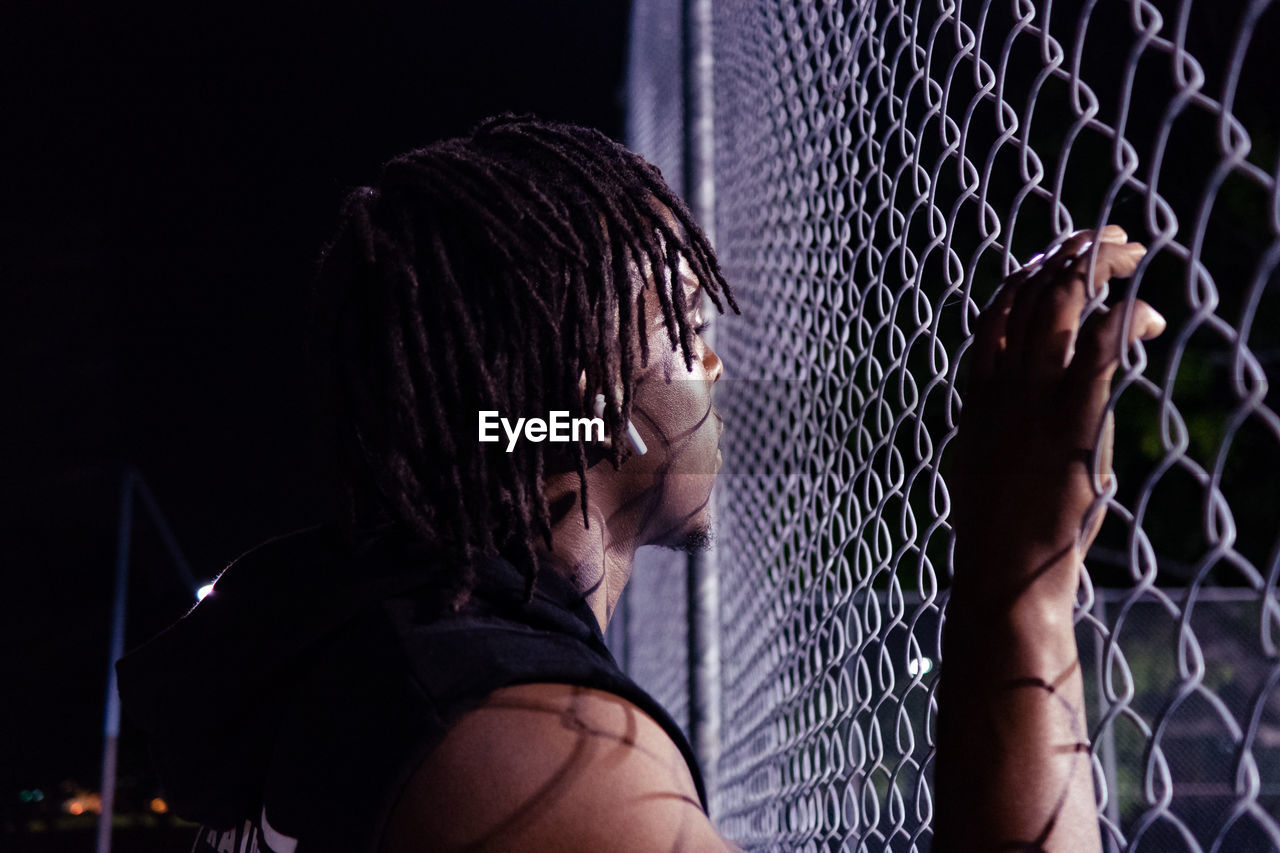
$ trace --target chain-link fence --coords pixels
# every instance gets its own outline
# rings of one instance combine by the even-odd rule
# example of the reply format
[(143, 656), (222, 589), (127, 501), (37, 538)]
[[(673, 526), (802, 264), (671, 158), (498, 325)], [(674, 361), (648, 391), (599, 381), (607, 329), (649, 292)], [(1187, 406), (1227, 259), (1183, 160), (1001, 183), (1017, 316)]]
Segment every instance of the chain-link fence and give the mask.
[[(1077, 610), (1100, 820), (1109, 850), (1280, 850), (1280, 419), (1270, 382), (1280, 361), (1280, 160), (1280, 12), (1264, 0), (1217, 4), (1184, 0), (946, 0), (835, 2), (812, 0), (635, 0), (630, 81), (631, 144), (658, 164), (677, 189), (713, 177), (716, 248), (744, 312), (718, 323), (716, 345), (732, 379), (717, 391), (726, 461), (717, 490), (719, 609), (719, 742), (699, 749), (714, 760), (713, 814), (726, 835), (752, 850), (925, 850), (930, 845), (933, 688), (940, 664), (939, 624), (951, 570), (946, 474), (974, 318), (1004, 275), (1066, 230), (1116, 222), (1151, 249), (1130, 281), (1112, 284), (1122, 311), (1140, 294), (1170, 321), (1162, 338), (1126, 352), (1112, 401), (1117, 418), (1116, 484)], [(661, 571), (638, 565), (616, 640), (636, 677), (688, 720), (691, 657), (683, 566), (668, 560)], [(691, 155), (713, 125), (714, 168)], [(708, 93), (691, 70), (711, 62)]]

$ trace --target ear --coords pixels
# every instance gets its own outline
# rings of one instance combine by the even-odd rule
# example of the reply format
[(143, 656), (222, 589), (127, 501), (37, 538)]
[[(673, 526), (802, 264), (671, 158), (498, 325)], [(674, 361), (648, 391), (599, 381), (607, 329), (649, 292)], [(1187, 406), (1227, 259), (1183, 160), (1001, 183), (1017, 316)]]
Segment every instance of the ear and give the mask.
[[(647, 446), (632, 422), (629, 418), (626, 423), (626, 430), (629, 442), (637, 455), (643, 455), (647, 453)], [(603, 419), (607, 402), (605, 394), (599, 393), (595, 395), (592, 413), (595, 418)], [(586, 394), (586, 374), (585, 370), (580, 374), (579, 385), (580, 393)], [(623, 389), (619, 386), (615, 391), (615, 399), (620, 405), (623, 395)], [(606, 436), (600, 445), (606, 447), (612, 447), (610, 436)]]

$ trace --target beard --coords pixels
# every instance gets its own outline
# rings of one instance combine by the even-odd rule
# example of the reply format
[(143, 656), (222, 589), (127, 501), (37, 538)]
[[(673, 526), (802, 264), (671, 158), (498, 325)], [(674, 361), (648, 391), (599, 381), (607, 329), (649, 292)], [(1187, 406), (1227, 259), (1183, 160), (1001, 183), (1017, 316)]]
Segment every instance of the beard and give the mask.
[(686, 532), (675, 549), (691, 555), (707, 552), (715, 541), (715, 532), (711, 523), (708, 522)]

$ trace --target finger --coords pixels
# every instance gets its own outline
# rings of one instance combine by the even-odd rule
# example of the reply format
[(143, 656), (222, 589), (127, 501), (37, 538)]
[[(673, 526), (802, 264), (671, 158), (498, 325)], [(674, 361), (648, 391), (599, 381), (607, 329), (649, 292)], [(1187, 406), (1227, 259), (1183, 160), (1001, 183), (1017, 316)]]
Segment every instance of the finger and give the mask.
[(1015, 285), (1023, 283), (1033, 276), (1043, 271), (1061, 269), (1072, 262), (1092, 243), (1092, 231), (1076, 231), (1064, 237), (1044, 252), (1036, 255), (1028, 260), (1025, 264), (1008, 277), (1007, 282)]
[(1092, 280), (1094, 288), (1111, 278), (1123, 278), (1132, 275), (1141, 259), (1146, 253), (1146, 247), (1137, 242), (1111, 241), (1102, 241), (1091, 251), (1085, 251), (1076, 263), (1076, 268), (1083, 274), (1087, 274), (1092, 263), (1093, 271)]
[(1129, 241), (1127, 234), (1122, 227), (1114, 224), (1108, 224), (1101, 229), (1098, 233), (1099, 241), (1106, 243), (1124, 244)]
[(1114, 277), (1126, 277), (1132, 274), (1146, 250), (1140, 243), (1101, 242), (1097, 245), (1094, 263), (1093, 288), (1085, 287), (1089, 260), (1087, 256), (1075, 261), (1071, 268), (1058, 276), (1040, 295), (1029, 323), (1030, 331), (1025, 345), (1028, 370), (1035, 379), (1049, 381), (1059, 378), (1072, 358), (1081, 316), (1091, 292), (1095, 292), (1102, 283)]
[[(1084, 246), (1077, 256), (1075, 265), (1082, 275), (1087, 275), (1092, 268), (1092, 277), (1085, 280), (1092, 283), (1089, 293), (1091, 296), (1097, 293), (1103, 283), (1114, 277), (1128, 277), (1136, 268), (1136, 263), (1147, 250), (1139, 243), (1129, 243), (1126, 232), (1118, 225), (1107, 225), (1099, 233), (1099, 237), (1096, 246)], [(1125, 254), (1136, 254), (1131, 265)], [(1121, 247), (1131, 247), (1117, 254)]]
[[(1009, 320), (1015, 304), (1021, 303), (1029, 307), (1035, 300), (1035, 293), (1023, 293), (1025, 282), (1033, 282), (1031, 291), (1038, 291), (1044, 279), (1038, 277), (1055, 275), (1074, 263), (1094, 243), (1094, 231), (1081, 230), (1072, 233), (1045, 253), (1036, 256), (1006, 280), (1001, 290), (979, 319), (975, 333), (973, 360), (973, 380), (978, 381), (989, 380), (994, 375), (997, 363), (1005, 359), (1004, 355), (1009, 349)], [(1125, 239), (1125, 232), (1117, 226), (1108, 225), (1099, 233), (1101, 240), (1112, 241)], [(1018, 325), (1015, 339), (1021, 353), (1022, 334), (1020, 329), (1025, 319), (1020, 315), (1016, 321)], [(1020, 355), (1016, 361), (1020, 366), (1022, 362)]]
[(972, 346), (971, 361), (972, 366), (971, 381), (975, 383), (985, 383), (992, 379), (998, 358), (1004, 346), (1005, 324), (1018, 286), (1007, 280), (990, 305), (980, 315), (975, 326), (975, 338)]
[(1020, 283), (1017, 297), (1011, 309), (1006, 325), (1006, 341), (1004, 364), (1013, 369), (1021, 369), (1025, 363), (1025, 347), (1029, 322), (1042, 291), (1094, 243), (1094, 231), (1077, 231), (1046, 254), (1035, 272)]
[(1166, 320), (1143, 300), (1135, 300), (1129, 324), (1125, 326), (1125, 312), (1123, 306), (1100, 310), (1089, 317), (1080, 330), (1075, 353), (1066, 372), (1066, 391), (1074, 400), (1081, 430), (1080, 440), (1092, 442), (1100, 418), (1110, 393), (1110, 382), (1120, 361), (1122, 348), (1139, 340), (1149, 340), (1159, 335), (1166, 328)]
[(1128, 328), (1124, 327), (1125, 312), (1122, 304), (1110, 309), (1101, 309), (1087, 320), (1080, 332), (1076, 353), (1069, 368), (1073, 379), (1110, 379), (1120, 359), (1121, 346), (1131, 344), (1139, 340), (1150, 340), (1162, 333), (1166, 327), (1166, 320), (1144, 300), (1135, 300)]

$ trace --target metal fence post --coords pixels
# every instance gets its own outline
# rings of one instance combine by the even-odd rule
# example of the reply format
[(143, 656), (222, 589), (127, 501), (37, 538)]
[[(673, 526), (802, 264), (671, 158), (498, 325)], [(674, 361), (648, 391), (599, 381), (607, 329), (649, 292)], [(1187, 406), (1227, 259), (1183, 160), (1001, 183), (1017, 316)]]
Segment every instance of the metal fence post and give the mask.
[(97, 828), (95, 853), (110, 853), (116, 791), (118, 746), (121, 724), (121, 701), (118, 693), (116, 662), (123, 656), (126, 637), (128, 591), (136, 497), (141, 497), (145, 511), (151, 518), (182, 582), (196, 599), (198, 585), (192, 570), (148, 485), (137, 470), (129, 466), (124, 472), (121, 485), (120, 510), (107, 685), (104, 720), (104, 741), (101, 778), (101, 812)]
[(114, 809), (118, 744), (121, 720), (121, 712), (115, 665), (124, 652), (127, 594), (133, 520), (133, 506), (136, 478), (135, 472), (131, 468), (126, 470), (122, 478), (111, 635), (104, 721), (104, 739), (101, 781), (101, 809), (97, 829), (95, 850), (99, 853), (109, 853)]
[[(720, 607), (716, 552), (714, 548), (703, 553), (690, 556), (687, 569), (689, 672), (689, 734), (703, 774), (709, 798), (714, 795), (720, 748)], [(712, 52), (712, 0), (686, 0), (684, 12), (685, 166), (684, 182), (694, 216), (715, 245), (714, 151)], [(714, 521), (716, 492), (709, 497)], [(714, 329), (706, 334), (708, 344), (714, 346)]]

